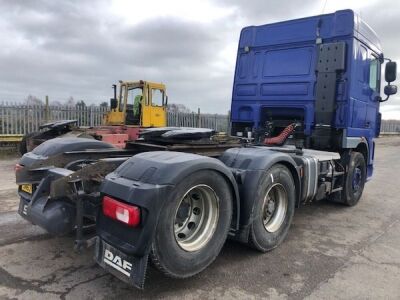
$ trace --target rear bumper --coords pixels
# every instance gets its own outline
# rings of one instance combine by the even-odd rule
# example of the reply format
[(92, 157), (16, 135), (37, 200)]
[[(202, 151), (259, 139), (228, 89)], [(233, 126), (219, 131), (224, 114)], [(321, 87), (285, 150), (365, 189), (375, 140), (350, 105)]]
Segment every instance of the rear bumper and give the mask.
[(41, 227), (53, 235), (64, 235), (70, 233), (74, 229), (76, 217), (74, 206), (64, 201), (49, 201), (49, 197), (45, 196), (36, 199), (33, 201), (29, 201), (23, 197), (20, 197), (20, 201), (18, 213), (25, 219), (36, 225)]
[(27, 178), (22, 182), (32, 184), (32, 194), (29, 194), (19, 189), (20, 202), (18, 211), (21, 216), (32, 223), (41, 227), (51, 234), (56, 236), (68, 234), (76, 228), (78, 217), (83, 221), (83, 217), (94, 224), (96, 218), (99, 205), (99, 196), (84, 194), (79, 196), (81, 207), (79, 210), (77, 204), (78, 194), (72, 190), (68, 182), (66, 181), (73, 172), (65, 169), (54, 168), (48, 170), (44, 173), (42, 178), (38, 183)]
[[(34, 177), (25, 176), (24, 181), (33, 184), (32, 194), (28, 194), (20, 190), (19, 189), (20, 202), (18, 211), (21, 216), (32, 223), (41, 227), (53, 235), (64, 235), (70, 232), (74, 229), (76, 222), (76, 206), (71, 202), (64, 201), (57, 199), (52, 199), (50, 196), (50, 189), (53, 181), (65, 175), (64, 173), (56, 172), (52, 172), (48, 169), (38, 172), (43, 176), (39, 182), (31, 179)], [(55, 171), (64, 169), (54, 169)], [(35, 176), (37, 172), (32, 172)]]

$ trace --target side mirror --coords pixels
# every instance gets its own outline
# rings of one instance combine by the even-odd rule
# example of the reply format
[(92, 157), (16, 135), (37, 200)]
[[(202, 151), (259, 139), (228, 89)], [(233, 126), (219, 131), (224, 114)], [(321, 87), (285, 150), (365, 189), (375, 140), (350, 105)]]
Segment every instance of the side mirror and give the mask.
[(397, 93), (397, 86), (395, 85), (386, 85), (384, 88), (384, 94), (387, 96), (393, 95)]
[(112, 109), (116, 109), (118, 107), (118, 103), (117, 99), (113, 98), (111, 98), (110, 101), (110, 108)]
[(168, 96), (166, 94), (165, 102), (165, 106), (169, 105), (168, 104)]
[[(390, 61), (386, 63), (385, 72), (385, 81), (389, 83), (395, 81), (397, 76), (397, 66), (396, 62), (395, 62)], [(386, 93), (386, 87), (385, 89), (385, 95)]]

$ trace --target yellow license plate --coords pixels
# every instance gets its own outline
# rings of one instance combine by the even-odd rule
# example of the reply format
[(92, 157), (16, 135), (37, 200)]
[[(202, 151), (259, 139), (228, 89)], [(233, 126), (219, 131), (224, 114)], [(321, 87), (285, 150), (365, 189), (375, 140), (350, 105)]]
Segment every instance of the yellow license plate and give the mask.
[(32, 194), (32, 185), (30, 184), (24, 184), (22, 185), (21, 186), (21, 190), (29, 194)]

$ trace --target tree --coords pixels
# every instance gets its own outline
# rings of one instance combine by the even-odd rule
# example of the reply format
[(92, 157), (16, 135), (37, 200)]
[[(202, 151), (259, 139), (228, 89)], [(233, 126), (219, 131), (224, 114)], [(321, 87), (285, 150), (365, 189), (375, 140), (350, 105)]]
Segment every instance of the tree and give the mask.
[(41, 105), (43, 104), (42, 100), (41, 100), (35, 96), (31, 95), (28, 95), (24, 102), (28, 105)]
[(66, 106), (75, 106), (75, 101), (73, 97), (71, 96), (70, 96), (65, 103)]
[(100, 107), (102, 107), (107, 108), (108, 106), (108, 102), (104, 101), (105, 102), (100, 103)]
[(187, 107), (183, 104), (181, 104), (169, 103), (167, 109), (168, 107), (168, 111), (176, 113), (180, 112), (185, 113), (191, 113), (192, 111)]
[(60, 101), (56, 100), (50, 100), (49, 103), (51, 106), (59, 106), (57, 107), (62, 106), (62, 103)]
[(86, 107), (86, 103), (82, 100), (81, 100), (76, 103), (76, 107)]

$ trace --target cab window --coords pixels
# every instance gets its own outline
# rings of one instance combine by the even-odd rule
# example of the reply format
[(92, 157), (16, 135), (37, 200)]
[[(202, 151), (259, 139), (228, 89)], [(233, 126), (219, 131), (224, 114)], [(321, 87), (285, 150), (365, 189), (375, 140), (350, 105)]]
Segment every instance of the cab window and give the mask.
[(133, 87), (135, 88), (128, 88), (127, 94), (126, 113), (126, 119), (125, 121), (126, 125), (140, 125), (142, 112), (142, 106), (143, 92), (142, 88), (138, 87)]
[(380, 84), (380, 63), (378, 59), (375, 58), (370, 61), (369, 76), (369, 85), (371, 89), (377, 92), (379, 92)]
[(163, 106), (164, 102), (164, 92), (162, 90), (158, 89), (151, 89), (151, 101), (152, 106)]
[(137, 87), (135, 88), (128, 89), (128, 93), (127, 104), (130, 105), (135, 103), (135, 99), (138, 99), (137, 96), (142, 96), (143, 94), (142, 88)]

